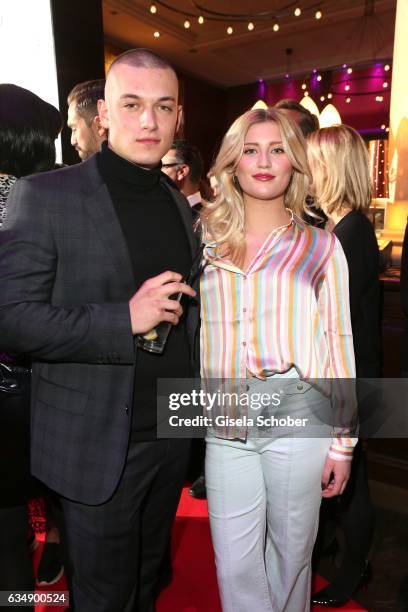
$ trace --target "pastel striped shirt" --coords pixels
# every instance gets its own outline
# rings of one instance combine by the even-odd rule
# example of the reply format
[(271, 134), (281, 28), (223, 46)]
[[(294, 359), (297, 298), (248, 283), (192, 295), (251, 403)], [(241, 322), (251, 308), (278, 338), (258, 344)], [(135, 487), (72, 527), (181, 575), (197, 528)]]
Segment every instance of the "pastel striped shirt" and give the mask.
[[(355, 365), (349, 306), (348, 267), (341, 245), (333, 234), (306, 224), (293, 214), (289, 224), (272, 231), (245, 272), (230, 261), (216, 255), (215, 243), (208, 243), (204, 251), (206, 262), (201, 281), (201, 373), (203, 378), (246, 379), (248, 370), (252, 376), (262, 379), (295, 367), (301, 379), (355, 379)], [(355, 441), (345, 430), (335, 430), (329, 455), (335, 459), (350, 459)], [(353, 399), (338, 396), (334, 401), (354, 403), (355, 397), (352, 392)]]

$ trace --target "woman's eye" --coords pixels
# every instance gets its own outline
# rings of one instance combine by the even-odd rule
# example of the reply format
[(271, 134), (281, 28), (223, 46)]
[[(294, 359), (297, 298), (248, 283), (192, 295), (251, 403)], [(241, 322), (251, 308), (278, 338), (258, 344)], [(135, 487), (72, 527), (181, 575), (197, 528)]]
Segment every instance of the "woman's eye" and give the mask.
[(282, 154), (285, 153), (284, 149), (281, 147), (275, 147), (272, 149), (272, 153), (278, 154)]
[(256, 153), (256, 149), (252, 147), (247, 147), (249, 148), (244, 148), (243, 154), (244, 153), (246, 155), (250, 155)]

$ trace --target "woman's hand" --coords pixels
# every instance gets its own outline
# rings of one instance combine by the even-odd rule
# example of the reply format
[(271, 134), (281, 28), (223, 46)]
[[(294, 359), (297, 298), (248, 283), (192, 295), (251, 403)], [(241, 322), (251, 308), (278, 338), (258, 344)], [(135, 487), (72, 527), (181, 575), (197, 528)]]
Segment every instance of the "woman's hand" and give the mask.
[(329, 498), (342, 494), (344, 491), (350, 476), (351, 466), (351, 461), (337, 461), (328, 456), (325, 465), (322, 476), (322, 497)]

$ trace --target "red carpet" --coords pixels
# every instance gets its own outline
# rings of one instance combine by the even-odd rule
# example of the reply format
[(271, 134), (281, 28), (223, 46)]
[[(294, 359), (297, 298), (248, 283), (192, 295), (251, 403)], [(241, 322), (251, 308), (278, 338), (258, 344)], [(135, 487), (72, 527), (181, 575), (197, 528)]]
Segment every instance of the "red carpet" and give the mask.
[[(157, 604), (157, 612), (221, 612), (210, 533), (206, 501), (195, 500), (189, 496), (187, 488), (184, 488), (180, 502), (173, 533), (173, 561), (174, 578), (172, 584), (161, 595)], [(363, 612), (364, 608), (354, 602), (350, 602), (341, 609), (356, 612)], [(61, 612), (65, 608), (53, 606), (46, 607), (38, 606), (35, 612)], [(48, 591), (65, 590), (65, 581), (63, 576), (59, 582), (48, 589)], [(316, 575), (313, 586), (315, 591), (325, 586), (325, 580)], [(34, 564), (37, 566), (42, 543), (34, 554)], [(323, 608), (314, 606), (313, 612), (322, 612)], [(37, 592), (48, 592), (44, 588)], [(332, 608), (324, 608), (329, 612)]]

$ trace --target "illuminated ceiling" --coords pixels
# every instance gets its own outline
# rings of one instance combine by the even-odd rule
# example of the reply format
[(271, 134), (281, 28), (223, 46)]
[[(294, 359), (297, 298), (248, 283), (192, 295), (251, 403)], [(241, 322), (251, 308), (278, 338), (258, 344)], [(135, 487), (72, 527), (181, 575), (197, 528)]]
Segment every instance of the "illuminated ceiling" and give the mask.
[[(292, 74), (305, 74), (316, 68), (321, 70), (346, 63), (365, 62), (378, 58), (392, 58), (396, 0), (331, 0), (301, 0), (297, 3), (283, 0), (221, 0), (168, 0), (167, 4), (177, 11), (170, 10), (156, 1), (157, 13), (150, 13), (150, 0), (103, 0), (103, 10), (105, 37), (107, 41), (123, 49), (139, 46), (152, 48), (168, 58), (180, 69), (222, 87), (228, 87), (253, 82), (261, 77), (266, 80), (281, 77), (288, 71)], [(230, 14), (231, 18), (220, 21), (210, 21), (207, 14), (201, 26), (196, 19), (203, 11), (196, 9), (197, 4), (215, 12)], [(252, 20), (250, 16), (264, 11), (272, 13), (266, 20)], [(249, 14), (242, 24), (231, 19), (238, 14)], [(323, 15), (318, 21), (315, 17), (315, 11), (321, 7)], [(300, 16), (294, 17), (295, 7), (303, 9)], [(187, 30), (183, 24), (187, 18), (191, 24)], [(254, 22), (253, 30), (248, 30), (249, 20)], [(233, 27), (233, 34), (227, 34), (227, 26)], [(279, 31), (272, 30), (275, 23), (279, 25)], [(160, 32), (160, 37), (154, 38), (154, 31)]]

